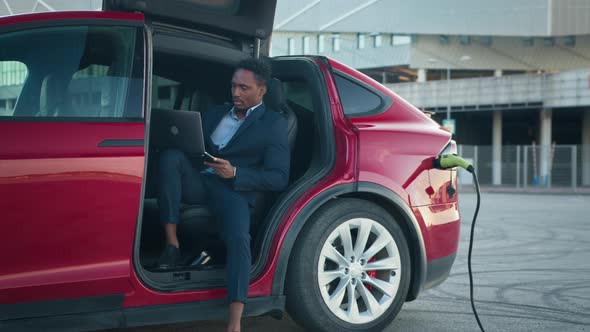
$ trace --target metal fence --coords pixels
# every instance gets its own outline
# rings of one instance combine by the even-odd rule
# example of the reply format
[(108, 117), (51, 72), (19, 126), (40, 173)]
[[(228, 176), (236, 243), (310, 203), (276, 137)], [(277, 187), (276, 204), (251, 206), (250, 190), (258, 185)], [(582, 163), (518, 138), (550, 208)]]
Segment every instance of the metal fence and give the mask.
[[(501, 163), (494, 163), (492, 146), (459, 145), (458, 150), (460, 155), (472, 162), (477, 171), (479, 181), (482, 186), (498, 186), (520, 188), (568, 188), (575, 189), (583, 187), (590, 188), (590, 145), (555, 145), (549, 146), (527, 145), (505, 146), (501, 147)], [(471, 176), (461, 171), (459, 181), (464, 185), (471, 184)], [(496, 178), (493, 177), (496, 171)]]

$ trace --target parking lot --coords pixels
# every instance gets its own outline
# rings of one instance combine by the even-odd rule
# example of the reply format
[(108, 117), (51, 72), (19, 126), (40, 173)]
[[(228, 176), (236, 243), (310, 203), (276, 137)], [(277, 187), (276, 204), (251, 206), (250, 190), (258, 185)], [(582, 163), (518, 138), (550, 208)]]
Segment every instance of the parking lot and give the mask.
[[(486, 331), (590, 331), (590, 195), (547, 195), (484, 193), (479, 217), (477, 222), (473, 258), (476, 304)], [(389, 331), (477, 331), (477, 325), (470, 309), (467, 268), (467, 252), (470, 226), (475, 206), (475, 195), (465, 191), (460, 197), (463, 225), (459, 252), (449, 279), (441, 285), (424, 293), (414, 302), (406, 303)], [(267, 317), (244, 319), (243, 331), (303, 331), (287, 317), (280, 321)], [(128, 329), (135, 332), (174, 331), (224, 331), (224, 322), (202, 322), (154, 328)]]

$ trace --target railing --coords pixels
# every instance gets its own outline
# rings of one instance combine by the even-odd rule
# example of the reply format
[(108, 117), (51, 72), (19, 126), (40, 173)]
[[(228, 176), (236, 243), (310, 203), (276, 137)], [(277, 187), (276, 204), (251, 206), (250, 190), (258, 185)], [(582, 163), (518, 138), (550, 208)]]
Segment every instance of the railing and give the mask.
[(565, 107), (590, 106), (590, 69), (583, 69), (546, 74), (507, 75), (509, 76), (461, 79), (454, 79), (450, 81), (450, 97), (448, 89), (449, 82), (445, 80), (410, 83), (385, 84), (386, 86), (418, 108), (439, 111), (445, 110), (448, 104), (454, 110), (493, 110), (513, 108)]
[[(493, 157), (493, 146), (459, 145), (458, 151), (461, 156), (472, 162), (477, 172), (480, 184), (486, 186), (497, 185), (522, 189), (533, 188), (567, 188), (571, 189), (586, 188), (590, 189), (590, 145), (557, 145), (547, 146), (529, 145), (501, 146), (501, 163), (494, 164)], [(460, 172), (460, 184), (471, 184), (471, 177), (465, 172)], [(494, 167), (500, 167), (500, 179), (494, 179)]]

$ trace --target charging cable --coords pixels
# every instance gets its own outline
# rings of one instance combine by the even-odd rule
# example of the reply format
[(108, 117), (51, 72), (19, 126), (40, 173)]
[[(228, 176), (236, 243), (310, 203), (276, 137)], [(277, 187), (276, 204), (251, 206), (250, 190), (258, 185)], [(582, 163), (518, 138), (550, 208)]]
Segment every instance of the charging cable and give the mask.
[(480, 206), (480, 189), (476, 173), (474, 167), (464, 159), (454, 154), (444, 154), (446, 155), (441, 155), (433, 160), (433, 167), (439, 169), (447, 169), (457, 167), (463, 168), (469, 172), (472, 173), (476, 191), (477, 197), (476, 207), (471, 227), (468, 254), (468, 271), (470, 287), (470, 297), (471, 307), (479, 327), (482, 332), (486, 332), (485, 331), (478, 315), (474, 302), (474, 296), (473, 277), (472, 273), (471, 262), (473, 243), (475, 225)]

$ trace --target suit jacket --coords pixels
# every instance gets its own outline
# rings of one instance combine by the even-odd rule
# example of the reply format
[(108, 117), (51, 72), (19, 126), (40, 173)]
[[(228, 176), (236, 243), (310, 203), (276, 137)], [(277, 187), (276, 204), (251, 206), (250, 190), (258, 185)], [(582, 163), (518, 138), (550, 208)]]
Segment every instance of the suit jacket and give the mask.
[(203, 114), (203, 127), (205, 139), (209, 152), (214, 156), (228, 160), (231, 164), (237, 168), (236, 176), (233, 181), (233, 190), (244, 192), (251, 204), (255, 198), (255, 191), (280, 191), (285, 189), (288, 184), (289, 177), (290, 155), (288, 140), (288, 130), (287, 119), (279, 113), (267, 110), (264, 103), (248, 115), (238, 130), (224, 148), (220, 150), (213, 144), (210, 137), (224, 116), (231, 110), (231, 106), (226, 105), (210, 107), (208, 111)]

